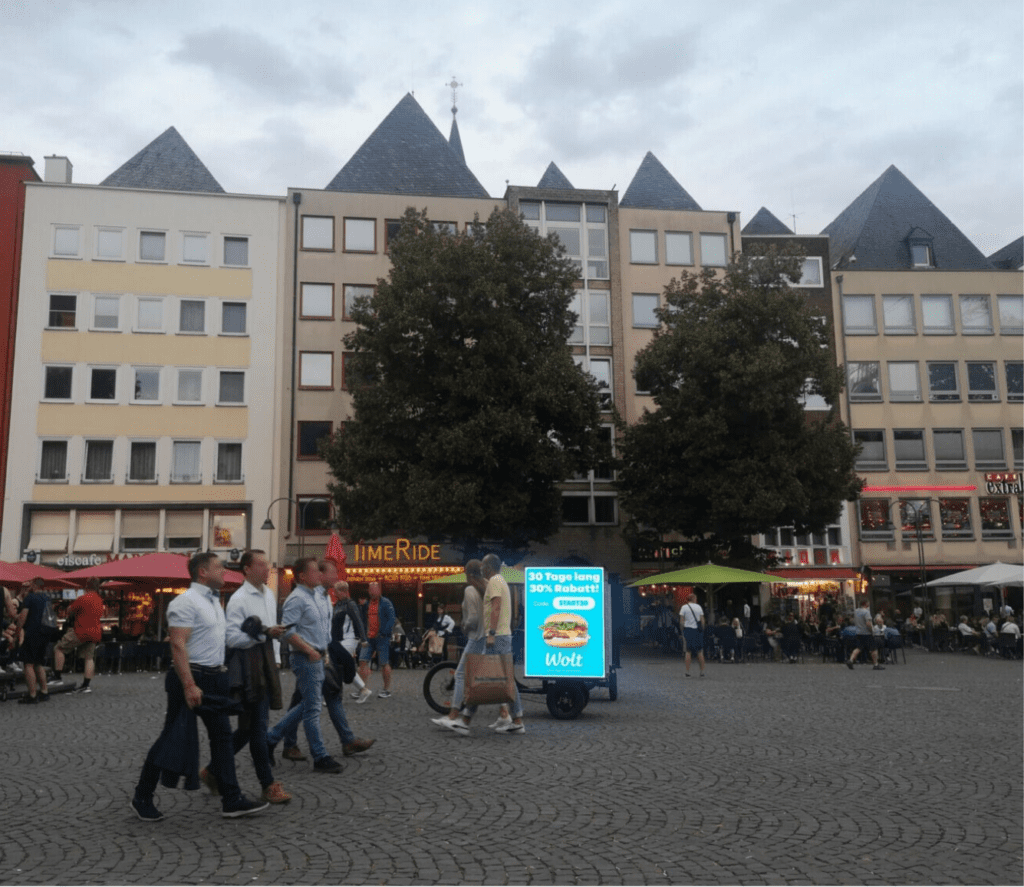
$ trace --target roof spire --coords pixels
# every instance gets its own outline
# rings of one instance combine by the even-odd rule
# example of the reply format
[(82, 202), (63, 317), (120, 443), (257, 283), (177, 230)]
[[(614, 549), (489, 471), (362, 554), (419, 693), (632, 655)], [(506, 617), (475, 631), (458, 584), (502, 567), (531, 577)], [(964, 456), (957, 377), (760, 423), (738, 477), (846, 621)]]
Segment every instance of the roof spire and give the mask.
[(452, 109), (453, 118), (451, 130), (449, 138), (449, 144), (452, 149), (461, 162), (465, 165), (465, 157), (457, 122), (457, 90), (462, 84), (458, 82), (454, 74), (447, 85), (452, 91)]
[(453, 75), (451, 81), (446, 84), (452, 91), (452, 108), (453, 120), (457, 112), (457, 89), (463, 85), (457, 81), (455, 75)]

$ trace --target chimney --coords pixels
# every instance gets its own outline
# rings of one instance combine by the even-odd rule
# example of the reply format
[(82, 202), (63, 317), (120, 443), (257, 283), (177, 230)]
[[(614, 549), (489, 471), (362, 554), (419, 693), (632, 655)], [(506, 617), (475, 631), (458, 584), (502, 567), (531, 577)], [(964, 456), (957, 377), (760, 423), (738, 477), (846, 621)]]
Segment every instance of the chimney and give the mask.
[(72, 165), (69, 159), (63, 156), (52, 155), (45, 157), (44, 178), (44, 182), (67, 184), (72, 182)]

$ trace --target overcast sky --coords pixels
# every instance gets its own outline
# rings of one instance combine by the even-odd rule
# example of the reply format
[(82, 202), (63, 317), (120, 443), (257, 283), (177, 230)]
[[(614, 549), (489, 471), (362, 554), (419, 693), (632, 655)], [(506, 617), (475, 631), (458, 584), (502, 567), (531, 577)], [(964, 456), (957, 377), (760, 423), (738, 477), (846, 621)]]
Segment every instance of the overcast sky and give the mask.
[(451, 127), (451, 77), (458, 78), (458, 120), (468, 165), (491, 195), (501, 197), (507, 184), (535, 185), (552, 159), (576, 187), (625, 191), (646, 151), (653, 152), (705, 210), (739, 210), (744, 224), (763, 204), (800, 233), (817, 233), (893, 163), (988, 255), (1024, 233), (1024, 32), (1021, 0), (935, 0), (920, 4), (872, 0), (745, 0), (724, 4), (611, 0), (435, 4), (389, 0), (376, 4), (345, 2), (86, 0), (0, 0), (0, 150), (30, 154), (41, 174), (45, 154), (69, 156), (77, 182), (97, 183), (173, 124), (228, 192), (283, 194), (288, 187), (323, 188), (409, 90), (445, 136)]

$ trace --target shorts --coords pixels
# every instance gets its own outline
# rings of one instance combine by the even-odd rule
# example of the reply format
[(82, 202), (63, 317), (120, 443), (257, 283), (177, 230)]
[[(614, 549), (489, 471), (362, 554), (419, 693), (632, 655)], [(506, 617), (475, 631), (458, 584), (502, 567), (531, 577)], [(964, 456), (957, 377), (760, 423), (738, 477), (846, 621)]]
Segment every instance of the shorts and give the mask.
[(703, 631), (698, 628), (684, 628), (683, 633), (686, 644), (686, 651), (692, 654), (702, 653), (704, 644)]
[(21, 645), (19, 657), (23, 663), (27, 664), (43, 666), (46, 662), (46, 651), (48, 642), (40, 635), (26, 635)]
[(85, 641), (78, 638), (73, 629), (69, 629), (57, 644), (55, 649), (59, 650), (66, 655), (78, 650), (84, 659), (93, 659), (96, 647), (96, 643), (92, 641)]
[(866, 653), (870, 653), (876, 649), (875, 639), (875, 635), (868, 635), (858, 634), (856, 637), (856, 647)]
[(390, 638), (378, 636), (369, 639), (367, 643), (362, 648), (360, 652), (360, 662), (370, 662), (375, 650), (378, 655), (378, 663), (380, 667), (390, 666)]

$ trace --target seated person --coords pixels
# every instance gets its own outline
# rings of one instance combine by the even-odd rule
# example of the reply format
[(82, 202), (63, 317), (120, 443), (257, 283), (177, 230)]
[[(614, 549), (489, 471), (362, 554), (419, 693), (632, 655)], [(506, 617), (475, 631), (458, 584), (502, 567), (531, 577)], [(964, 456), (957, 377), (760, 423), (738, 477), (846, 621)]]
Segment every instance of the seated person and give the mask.
[(969, 648), (977, 655), (979, 651), (980, 636), (978, 632), (969, 625), (967, 616), (961, 616), (957, 627), (960, 637), (961, 643)]

